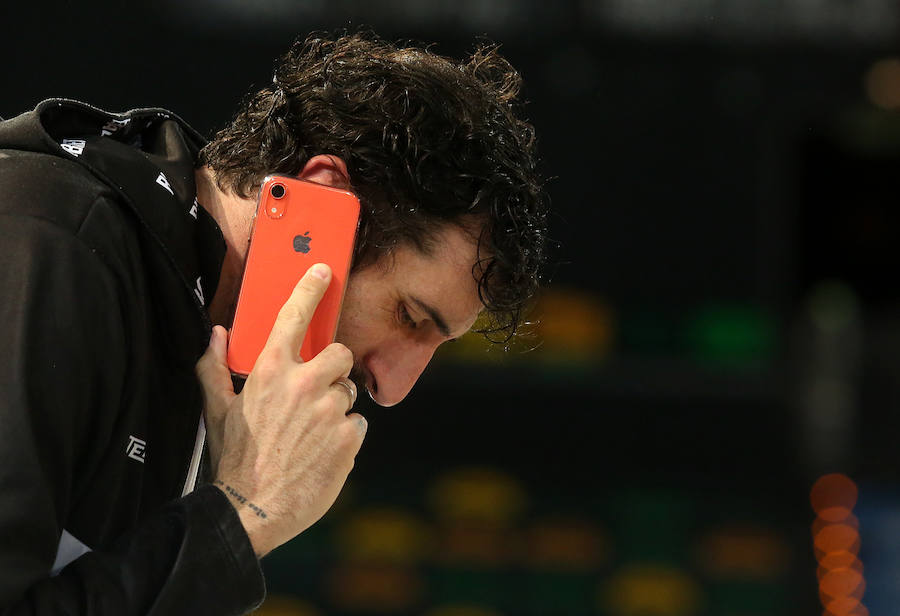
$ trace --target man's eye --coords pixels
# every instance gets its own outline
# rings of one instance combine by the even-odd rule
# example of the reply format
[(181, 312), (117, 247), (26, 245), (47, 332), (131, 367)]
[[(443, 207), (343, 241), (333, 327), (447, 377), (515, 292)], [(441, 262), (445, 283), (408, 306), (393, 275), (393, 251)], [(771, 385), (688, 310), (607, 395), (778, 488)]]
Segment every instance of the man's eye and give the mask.
[(413, 329), (417, 328), (417, 323), (413, 320), (406, 307), (404, 304), (400, 304), (400, 311), (399, 309), (401, 323)]

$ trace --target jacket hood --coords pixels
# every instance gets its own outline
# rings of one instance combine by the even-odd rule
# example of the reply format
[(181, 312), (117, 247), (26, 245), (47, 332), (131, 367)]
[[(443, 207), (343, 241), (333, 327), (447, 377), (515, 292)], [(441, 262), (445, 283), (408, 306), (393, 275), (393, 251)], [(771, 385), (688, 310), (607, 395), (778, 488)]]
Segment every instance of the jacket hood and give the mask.
[[(196, 193), (192, 174), (185, 172), (185, 162), (193, 163), (200, 149), (206, 143), (205, 139), (178, 116), (164, 109), (155, 108), (137, 109), (121, 113), (110, 113), (84, 103), (67, 99), (49, 99), (40, 103), (34, 110), (0, 123), (0, 148), (38, 152), (78, 160), (102, 180), (119, 190), (128, 192), (129, 185), (116, 175), (132, 175), (127, 170), (121, 174), (121, 166), (100, 164), (99, 156), (90, 156), (95, 152), (106, 154), (115, 149), (118, 158), (131, 164), (137, 162), (140, 154), (164, 175), (171, 189), (170, 196), (176, 196), (183, 201), (191, 201)], [(134, 187), (143, 192), (144, 187)]]
[(117, 195), (133, 211), (148, 233), (164, 252), (195, 300), (206, 328), (211, 329), (206, 308), (215, 291), (225, 253), (225, 243), (217, 223), (197, 202), (194, 175), (198, 153), (206, 141), (202, 136), (176, 115), (164, 109), (155, 108), (137, 109), (121, 113), (110, 113), (84, 103), (67, 99), (49, 99), (40, 103), (35, 109), (0, 123), (0, 149), (36, 152), (73, 160), (85, 168)]

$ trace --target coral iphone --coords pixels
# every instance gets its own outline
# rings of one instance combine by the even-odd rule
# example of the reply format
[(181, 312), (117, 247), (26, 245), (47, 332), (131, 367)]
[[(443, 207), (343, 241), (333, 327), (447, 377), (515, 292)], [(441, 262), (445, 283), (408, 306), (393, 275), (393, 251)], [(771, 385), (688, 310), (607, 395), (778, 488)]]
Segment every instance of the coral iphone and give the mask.
[(228, 346), (228, 365), (232, 372), (241, 375), (249, 375), (268, 338), (278, 313), (299, 280), (312, 264), (321, 263), (329, 264), (333, 273), (332, 280), (309, 325), (300, 353), (302, 360), (308, 361), (334, 340), (352, 258), (360, 211), (359, 201), (351, 192), (290, 177), (268, 176), (262, 184), (249, 250)]

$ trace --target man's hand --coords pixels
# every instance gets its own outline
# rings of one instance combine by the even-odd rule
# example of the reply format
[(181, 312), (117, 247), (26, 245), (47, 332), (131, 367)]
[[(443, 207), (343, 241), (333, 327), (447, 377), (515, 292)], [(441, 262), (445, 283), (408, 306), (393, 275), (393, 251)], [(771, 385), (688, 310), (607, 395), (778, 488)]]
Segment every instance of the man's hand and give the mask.
[(226, 361), (226, 332), (221, 326), (214, 327), (209, 347), (196, 366), (205, 397), (205, 416), (216, 485), (233, 501), (257, 554), (262, 556), (312, 525), (331, 507), (346, 480), (365, 435), (367, 423), (361, 415), (348, 412), (356, 398), (356, 388), (348, 378), (354, 360), (348, 348), (335, 342), (306, 364), (300, 358), (300, 350), (308, 324), (331, 279), (331, 270), (321, 263), (309, 269), (280, 311), (270, 336), (240, 394), (235, 395)]

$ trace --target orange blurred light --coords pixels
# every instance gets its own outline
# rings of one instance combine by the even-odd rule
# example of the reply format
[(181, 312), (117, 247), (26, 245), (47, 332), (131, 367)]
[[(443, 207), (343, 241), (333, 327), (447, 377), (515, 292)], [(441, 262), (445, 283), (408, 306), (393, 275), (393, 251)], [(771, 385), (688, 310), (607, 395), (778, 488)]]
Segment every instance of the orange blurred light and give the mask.
[(860, 544), (859, 533), (855, 527), (842, 524), (830, 524), (825, 526), (814, 535), (814, 545), (817, 551), (817, 558), (821, 559), (825, 555), (832, 552), (849, 552), (855, 555), (858, 555)]
[(852, 597), (843, 597), (830, 601), (826, 606), (826, 614), (836, 616), (851, 616), (861, 605), (859, 599)]
[(408, 611), (418, 603), (424, 594), (425, 581), (418, 571), (408, 567), (389, 564), (376, 564), (359, 563), (340, 565), (331, 571), (327, 580), (327, 586), (332, 602), (341, 609), (348, 611), (393, 612)]
[(790, 564), (790, 551), (782, 538), (765, 529), (750, 526), (732, 525), (711, 532), (698, 545), (698, 555), (707, 574), (719, 578), (754, 578), (760, 580), (776, 578), (784, 574)]
[(828, 569), (833, 569), (843, 567), (855, 568), (858, 566), (861, 571), (862, 563), (858, 559), (856, 555), (847, 551), (834, 551), (823, 555), (818, 561), (821, 567)]
[(825, 528), (829, 526), (842, 526), (851, 528), (857, 530), (859, 529), (859, 521), (857, 517), (851, 513), (842, 520), (836, 522), (825, 520), (820, 517), (816, 518), (812, 526), (813, 535), (816, 536)]
[(858, 489), (854, 482), (845, 475), (837, 473), (823, 476), (816, 481), (811, 490), (810, 497), (811, 504), (813, 509), (819, 517), (827, 521), (837, 522), (842, 520), (851, 512), (857, 501), (858, 495)]
[(537, 567), (574, 570), (581, 569), (589, 570), (595, 567), (606, 558), (608, 550), (606, 543), (596, 527), (586, 521), (575, 518), (561, 518), (540, 520), (527, 533), (524, 549), (526, 562)]
[(865, 584), (863, 576), (860, 572), (849, 568), (838, 568), (827, 572), (821, 577), (819, 582), (820, 590), (820, 596), (829, 600), (822, 603), (830, 603), (833, 599), (850, 598), (861, 599), (865, 589)]
[(810, 502), (817, 516), (812, 526), (814, 552), (819, 565), (817, 572), (820, 600), (825, 608), (824, 616), (868, 616), (868, 611), (861, 603), (866, 584), (863, 572), (863, 564), (858, 557), (860, 546), (859, 519), (851, 513), (858, 500), (858, 487), (847, 475), (835, 473), (820, 477), (812, 487), (810, 493)]
[(859, 603), (852, 609), (848, 612), (838, 613), (833, 612), (828, 609), (827, 608), (822, 616), (869, 616), (869, 611), (863, 604)]
[(900, 58), (885, 58), (875, 63), (867, 72), (864, 79), (866, 92), (870, 101), (877, 107), (889, 110), (900, 109)]
[[(820, 564), (817, 570), (817, 577), (821, 580), (824, 575), (831, 571), (839, 569), (851, 569), (858, 572), (860, 575), (864, 575), (864, 568), (862, 562), (854, 556), (852, 561), (846, 562), (845, 555), (850, 553), (844, 552), (838, 552), (827, 555), (819, 561), (824, 562), (828, 564)], [(833, 554), (839, 554), (840, 558), (829, 558)]]

